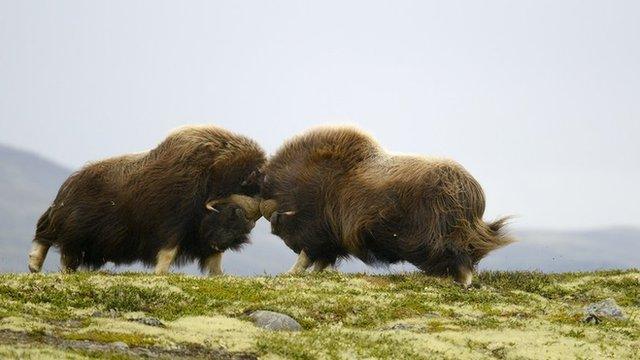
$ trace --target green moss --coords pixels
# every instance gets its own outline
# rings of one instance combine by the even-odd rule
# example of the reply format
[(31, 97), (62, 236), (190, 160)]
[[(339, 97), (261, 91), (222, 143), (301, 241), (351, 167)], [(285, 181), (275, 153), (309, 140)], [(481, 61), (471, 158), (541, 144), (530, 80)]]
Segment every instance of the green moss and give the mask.
[(312, 331), (292, 334), (284, 333), (266, 333), (258, 339), (257, 350), (264, 354), (273, 354), (292, 359), (326, 359), (359, 358), (400, 359), (426, 359), (433, 358), (428, 354), (417, 352), (408, 344), (396, 339), (392, 335), (383, 333), (375, 334), (368, 332), (351, 331), (333, 327), (321, 327)]
[(566, 336), (572, 337), (574, 338), (581, 339), (585, 338), (585, 334), (583, 329), (572, 329), (567, 332), (563, 334)]
[(147, 346), (155, 344), (156, 342), (153, 338), (143, 334), (137, 333), (122, 333), (116, 332), (94, 331), (86, 331), (84, 332), (67, 334), (63, 337), (69, 340), (88, 340), (102, 343), (123, 342), (130, 346)]

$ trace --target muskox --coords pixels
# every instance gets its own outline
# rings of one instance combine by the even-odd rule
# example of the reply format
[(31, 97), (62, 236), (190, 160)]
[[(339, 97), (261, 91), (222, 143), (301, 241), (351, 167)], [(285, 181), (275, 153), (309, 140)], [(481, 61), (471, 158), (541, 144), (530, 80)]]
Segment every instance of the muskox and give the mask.
[(172, 263), (183, 263), (198, 259), (202, 270), (214, 275), (221, 273), (221, 257), (225, 250), (238, 248), (248, 240), (248, 234), (260, 216), (258, 195), (259, 191), (259, 170), (266, 160), (264, 152), (255, 141), (214, 126), (189, 126), (175, 130), (155, 148), (146, 152), (115, 157), (89, 164), (70, 176), (62, 185), (53, 203), (39, 219), (29, 258), (29, 270), (39, 272), (50, 246), (60, 248), (62, 271), (74, 271), (80, 266), (95, 270), (106, 263), (125, 264), (139, 261), (148, 266), (154, 265), (156, 274), (166, 273)]
[(287, 246), (299, 255), (290, 273), (304, 272), (312, 263), (315, 271), (321, 271), (341, 258), (354, 256), (369, 264), (390, 264), (403, 261), (410, 262), (429, 275), (452, 276), (457, 281), (467, 286), (471, 283), (474, 268), (487, 253), (512, 241), (504, 232), (505, 218), (487, 224), (482, 219), (486, 204), (483, 191), (478, 183), (462, 166), (450, 160), (387, 153), (367, 134), (351, 127), (321, 127), (307, 132), (285, 143), (263, 168), (261, 214), (271, 222), (272, 233), (282, 238)]

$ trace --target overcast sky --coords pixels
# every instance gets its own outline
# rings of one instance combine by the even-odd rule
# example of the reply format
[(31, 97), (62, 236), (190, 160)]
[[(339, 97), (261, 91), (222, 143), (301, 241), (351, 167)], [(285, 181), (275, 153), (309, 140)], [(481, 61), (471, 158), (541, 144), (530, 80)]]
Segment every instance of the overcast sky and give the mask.
[(452, 157), (469, 169), (485, 188), (488, 200), (487, 217), (516, 213), (516, 227), (579, 228), (640, 224), (640, 1), (385, 1), (289, 1), (169, 2), (153, 1), (0, 1), (0, 142), (37, 152), (72, 168), (106, 156), (152, 148), (175, 126), (192, 123), (213, 123), (253, 137), (272, 153), (283, 140), (313, 125), (328, 123), (355, 123), (373, 134), (389, 150)]

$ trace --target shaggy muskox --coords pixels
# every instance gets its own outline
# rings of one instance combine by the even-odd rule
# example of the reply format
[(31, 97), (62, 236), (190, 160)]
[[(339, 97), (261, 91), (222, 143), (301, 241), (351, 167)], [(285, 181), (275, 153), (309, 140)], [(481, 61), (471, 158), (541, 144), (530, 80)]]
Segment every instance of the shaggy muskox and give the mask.
[(457, 281), (465, 285), (470, 285), (475, 265), (490, 251), (507, 244), (512, 240), (503, 233), (505, 218), (486, 224), (482, 219), (485, 208), (484, 194), (478, 182), (460, 165), (450, 160), (387, 153), (369, 136), (356, 129), (345, 127), (323, 127), (312, 130), (285, 143), (269, 161), (263, 170), (261, 212), (271, 223), (272, 233), (279, 236), (300, 257), (289, 272), (303, 272), (313, 263), (315, 271), (321, 271), (341, 258), (352, 255), (369, 264), (389, 264), (407, 260), (426, 273), (441, 276), (451, 275)]
[(248, 234), (260, 216), (258, 200), (254, 198), (259, 192), (258, 170), (266, 161), (264, 152), (254, 140), (213, 126), (188, 126), (174, 131), (155, 148), (146, 152), (115, 157), (90, 164), (73, 174), (63, 183), (53, 203), (39, 219), (29, 258), (29, 270), (39, 272), (50, 246), (58, 247), (61, 254), (61, 271), (74, 271), (80, 266), (96, 269), (108, 262), (123, 264), (141, 261), (146, 265), (155, 265), (155, 273), (160, 274), (167, 272), (171, 263), (183, 263), (197, 259), (203, 271), (207, 270), (212, 275), (221, 273), (221, 257), (225, 250), (238, 248), (248, 240)]

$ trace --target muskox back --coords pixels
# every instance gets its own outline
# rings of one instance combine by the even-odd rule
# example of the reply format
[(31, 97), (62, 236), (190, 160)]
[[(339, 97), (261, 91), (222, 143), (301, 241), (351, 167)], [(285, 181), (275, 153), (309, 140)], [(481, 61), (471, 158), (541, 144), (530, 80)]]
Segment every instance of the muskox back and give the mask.
[[(208, 201), (225, 198), (234, 194), (257, 195), (259, 183), (247, 181), (265, 162), (264, 151), (252, 140), (213, 126), (197, 126), (177, 129), (155, 148), (146, 152), (115, 157), (87, 165), (69, 177), (61, 187), (52, 205), (38, 221), (35, 239), (35, 253), (42, 253), (42, 249), (54, 245), (60, 248), (64, 266), (73, 269), (81, 265), (96, 269), (108, 261), (118, 264), (140, 261), (148, 265), (155, 264), (160, 249), (180, 246), (177, 255), (178, 261), (185, 261), (202, 255), (198, 246), (200, 222), (207, 215), (205, 207)], [(37, 272), (43, 259), (30, 262), (30, 267)]]
[(279, 235), (292, 250), (305, 256), (320, 269), (342, 257), (353, 255), (370, 264), (385, 264), (408, 260), (427, 273), (442, 275), (450, 274), (458, 277), (469, 273), (486, 253), (511, 241), (501, 231), (503, 221), (487, 224), (482, 221), (485, 205), (484, 195), (479, 184), (462, 166), (450, 160), (390, 154), (381, 149), (371, 137), (353, 128), (323, 128), (313, 130), (286, 143), (266, 165), (262, 195), (264, 199), (263, 214), (271, 221), (274, 234)]

